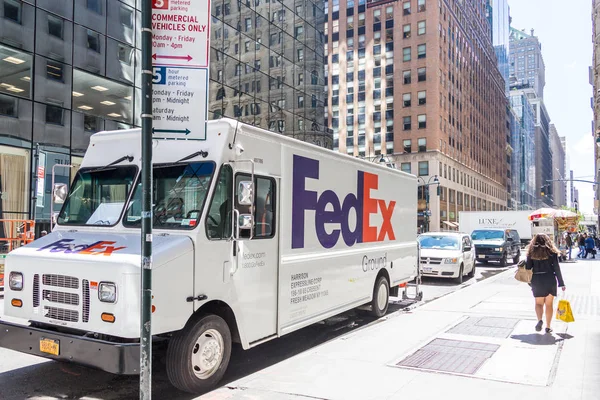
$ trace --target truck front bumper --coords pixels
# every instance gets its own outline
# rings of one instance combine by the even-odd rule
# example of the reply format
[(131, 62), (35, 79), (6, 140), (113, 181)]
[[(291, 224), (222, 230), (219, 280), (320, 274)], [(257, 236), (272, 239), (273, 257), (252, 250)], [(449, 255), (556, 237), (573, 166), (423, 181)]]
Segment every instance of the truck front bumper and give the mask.
[[(0, 347), (59, 361), (70, 362), (98, 369), (115, 374), (130, 375), (139, 374), (140, 352), (139, 343), (116, 343), (80, 336), (54, 332), (36, 328), (0, 321)], [(40, 342), (46, 338), (58, 342), (58, 356), (40, 351)]]
[(481, 255), (477, 254), (476, 256), (476, 260), (479, 261), (499, 261), (502, 259), (503, 255), (504, 254), (499, 253), (497, 254), (483, 254)]

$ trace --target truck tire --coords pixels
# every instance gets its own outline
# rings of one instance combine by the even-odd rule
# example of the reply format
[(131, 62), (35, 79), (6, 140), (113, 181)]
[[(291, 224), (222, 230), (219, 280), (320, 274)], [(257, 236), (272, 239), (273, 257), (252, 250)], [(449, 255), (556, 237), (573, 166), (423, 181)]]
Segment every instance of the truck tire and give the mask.
[(500, 268), (501, 267), (506, 267), (507, 263), (507, 255), (508, 254), (504, 253), (499, 261)]
[(210, 314), (189, 321), (185, 328), (174, 335), (168, 346), (166, 360), (166, 367), (168, 378), (172, 385), (183, 391), (196, 394), (214, 388), (222, 378), (227, 368), (230, 359), (232, 346), (231, 333), (227, 324), (221, 317)]
[(388, 309), (389, 303), (389, 282), (385, 276), (380, 276), (376, 281), (374, 288), (373, 294), (373, 298), (371, 304), (371, 315), (377, 318), (379, 318), (385, 315)]

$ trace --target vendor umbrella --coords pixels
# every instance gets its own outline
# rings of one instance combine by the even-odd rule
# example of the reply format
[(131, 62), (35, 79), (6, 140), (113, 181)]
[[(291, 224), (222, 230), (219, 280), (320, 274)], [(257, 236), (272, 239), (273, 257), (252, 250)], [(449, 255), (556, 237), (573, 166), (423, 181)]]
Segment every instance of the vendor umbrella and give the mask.
[(563, 210), (558, 210), (551, 208), (541, 208), (537, 210), (536, 210), (530, 214), (528, 219), (531, 221), (538, 219), (545, 218), (550, 218), (554, 217), (554, 216), (557, 211), (561, 211)]

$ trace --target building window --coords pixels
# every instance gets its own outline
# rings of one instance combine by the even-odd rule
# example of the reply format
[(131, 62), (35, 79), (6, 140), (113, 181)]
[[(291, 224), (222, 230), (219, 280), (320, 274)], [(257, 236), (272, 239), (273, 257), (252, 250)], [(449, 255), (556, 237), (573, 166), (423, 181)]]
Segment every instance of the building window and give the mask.
[(406, 84), (410, 84), (411, 82), (411, 72), (410, 70), (408, 71), (403, 71), (403, 83)]
[(90, 132), (96, 132), (99, 130), (98, 127), (98, 118), (94, 116), (84, 114), (84, 130)]
[(61, 64), (56, 62), (48, 61), (47, 60), (46, 67), (47, 65), (46, 71), (46, 75), (48, 79), (64, 82), (64, 76), (63, 72), (64, 66)]
[(418, 58), (421, 59), (425, 58), (426, 56), (426, 45), (424, 44), (420, 44), (422, 45), (418, 45)]
[(410, 107), (411, 105), (411, 95), (410, 93), (406, 93), (404, 94), (403, 95), (403, 107)]
[(100, 0), (87, 0), (86, 3), (87, 9), (97, 13), (100, 14), (102, 14), (101, 4)]
[(248, 32), (251, 30), (252, 30), (252, 18), (245, 18), (245, 31)]
[(426, 81), (426, 69), (424, 66), (423, 68), (419, 68), (417, 69), (418, 77), (418, 82)]
[(418, 104), (421, 105), (425, 105), (426, 103), (426, 91), (419, 91), (418, 94)]
[(358, 26), (360, 27), (365, 26), (365, 15), (364, 13), (360, 13), (358, 16)]
[(87, 45), (88, 49), (95, 51), (99, 53), (100, 53), (101, 49), (100, 48), (100, 34), (91, 30), (87, 30)]
[(300, 48), (302, 49), (297, 49), (297, 60), (299, 61), (303, 61), (304, 59), (304, 49)]
[(121, 24), (129, 28), (133, 28), (133, 10), (122, 6), (120, 8), (120, 12), (119, 16)]
[[(374, 18), (374, 23), (382, 22), (381, 21), (381, 9), (376, 9), (373, 14)], [(348, 17), (348, 19), (349, 21), (351, 17)]]
[(298, 108), (303, 108), (304, 106), (304, 96), (298, 96), (297, 103), (298, 101)]
[(403, 149), (405, 153), (410, 153), (412, 152), (412, 148), (411, 141), (410, 139), (405, 139), (403, 142)]
[(63, 26), (64, 24), (63, 19), (48, 14), (47, 19), (48, 17), (48, 31), (49, 35), (53, 36), (62, 40), (63, 38)]
[(407, 1), (403, 3), (403, 15), (410, 15), (411, 13), (411, 5), (410, 1)]
[(427, 150), (427, 146), (426, 142), (427, 142), (426, 138), (419, 138), (418, 141), (418, 151), (421, 152), (426, 152)]
[(418, 127), (419, 129), (423, 129), (426, 128), (426, 115), (418, 115)]
[(60, 107), (48, 105), (46, 105), (46, 122), (50, 124), (63, 125), (64, 110)]
[(417, 0), (417, 6), (418, 4), (417, 11), (420, 12), (424, 12), (426, 9), (426, 0)]
[(386, 9), (386, 20), (392, 20), (393, 18), (393, 6), (388, 6)]
[(419, 176), (428, 176), (429, 174), (429, 162), (427, 161), (419, 161), (418, 166), (419, 171)]
[(411, 37), (411, 25), (409, 24), (407, 24), (403, 26), (403, 38), (406, 39)]
[(119, 44), (118, 47), (118, 59), (123, 63), (130, 66), (132, 65), (132, 48), (129, 47), (121, 44)]
[(13, 117), (17, 118), (18, 116), (17, 108), (18, 100), (17, 98), (0, 94), (0, 115), (5, 116)]
[(418, 31), (418, 35), (424, 35), (426, 32), (426, 21), (420, 21), (417, 23)]
[(23, 23), (22, 22), (22, 4), (20, 1), (12, 0), (4, 0), (4, 18), (11, 20), (19, 24)]
[(411, 47), (405, 47), (407, 48), (403, 48), (403, 61), (410, 61), (411, 59)]
[(298, 39), (303, 35), (304, 31), (304, 26), (302, 25), (295, 27), (295, 38)]
[(410, 174), (411, 172), (411, 163), (409, 162), (405, 162), (407, 163), (401, 163), (401, 169), (402, 171)]
[(352, 30), (354, 27), (354, 18), (353, 16), (349, 16), (348, 18), (347, 16), (346, 29), (348, 30)]
[(403, 117), (403, 130), (411, 130), (411, 118), (410, 116), (407, 116)]

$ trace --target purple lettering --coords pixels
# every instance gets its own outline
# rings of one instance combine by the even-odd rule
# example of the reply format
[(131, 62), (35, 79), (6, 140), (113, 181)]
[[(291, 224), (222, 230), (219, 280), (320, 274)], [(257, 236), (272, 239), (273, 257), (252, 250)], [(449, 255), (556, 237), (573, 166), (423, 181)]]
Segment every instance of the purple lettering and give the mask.
[(317, 202), (317, 192), (306, 190), (306, 178), (319, 179), (319, 161), (311, 159), (294, 154), (293, 162), (292, 205), (292, 249), (304, 248), (305, 214), (305, 210), (316, 210)]
[[(329, 234), (325, 228), (325, 224), (335, 223), (339, 225), (342, 220), (342, 212), (338, 197), (333, 191), (329, 190), (323, 192), (319, 198), (317, 204), (315, 218), (316, 233), (319, 241), (324, 248), (331, 248), (335, 246), (339, 239), (340, 233), (340, 229), (335, 229)], [(333, 210), (331, 211), (325, 210), (328, 204), (332, 204)]]

